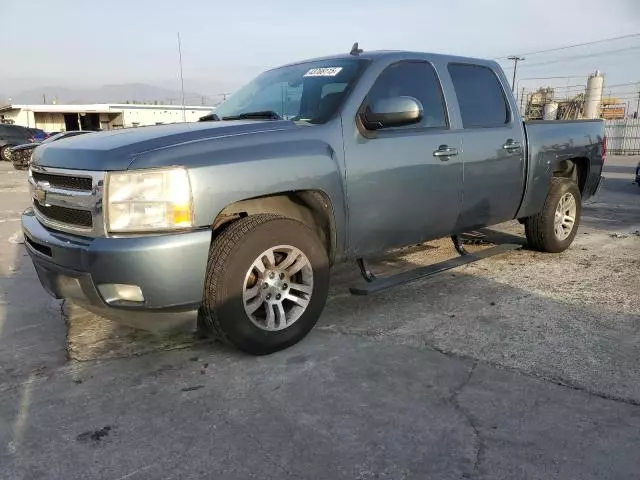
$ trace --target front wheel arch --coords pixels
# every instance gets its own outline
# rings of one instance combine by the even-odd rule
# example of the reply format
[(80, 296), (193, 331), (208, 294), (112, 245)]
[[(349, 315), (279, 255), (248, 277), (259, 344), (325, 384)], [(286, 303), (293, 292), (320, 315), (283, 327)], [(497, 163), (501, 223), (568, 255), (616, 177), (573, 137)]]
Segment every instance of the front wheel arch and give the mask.
[(312, 228), (325, 246), (330, 263), (334, 263), (338, 250), (338, 237), (333, 204), (329, 196), (321, 190), (302, 190), (296, 191), (282, 192), (270, 195), (250, 198), (232, 203), (220, 211), (211, 224), (213, 232), (212, 241), (234, 222), (245, 217), (262, 214), (268, 214), (277, 215), (299, 221)]

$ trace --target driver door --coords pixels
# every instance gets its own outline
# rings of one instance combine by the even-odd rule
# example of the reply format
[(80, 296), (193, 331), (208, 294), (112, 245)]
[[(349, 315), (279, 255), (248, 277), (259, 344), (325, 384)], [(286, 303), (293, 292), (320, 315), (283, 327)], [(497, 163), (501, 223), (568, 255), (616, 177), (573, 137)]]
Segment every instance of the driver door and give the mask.
[[(410, 60), (391, 64), (379, 75), (365, 99), (365, 104), (370, 105), (382, 98), (409, 96), (419, 101), (423, 108), (423, 119), (417, 124), (376, 130), (374, 135), (363, 136), (353, 121), (344, 125), (352, 125), (353, 131), (344, 133), (349, 223), (349, 235), (350, 253), (355, 256), (363, 256), (394, 247), (418, 243), (446, 235), (453, 231), (461, 211), (463, 176), (461, 135), (450, 129), (442, 89), (434, 68), (429, 62)], [(451, 155), (439, 155), (445, 148)]]

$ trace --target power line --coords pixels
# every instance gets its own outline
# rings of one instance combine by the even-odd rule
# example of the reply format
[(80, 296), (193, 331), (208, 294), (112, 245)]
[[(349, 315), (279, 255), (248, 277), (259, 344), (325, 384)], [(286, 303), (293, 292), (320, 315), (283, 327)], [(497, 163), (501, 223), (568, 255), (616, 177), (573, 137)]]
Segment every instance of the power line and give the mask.
[[(578, 55), (570, 56), (563, 57), (556, 59), (524, 65), (522, 68), (539, 66), (557, 63), (568, 62), (587, 58), (591, 58), (600, 57), (606, 55), (612, 55), (618, 53), (640, 50), (640, 46), (633, 46), (619, 49), (611, 50), (589, 54)], [(504, 68), (512, 68), (508, 66)]]
[(557, 63), (567, 62), (589, 58), (600, 57), (605, 55), (609, 55), (626, 52), (640, 50), (640, 46), (634, 46), (636, 47), (631, 47), (590, 54), (567, 57), (541, 62), (530, 64), (524, 65), (523, 67), (532, 67), (552, 64)]
[[(582, 43), (563, 46), (544, 50), (542, 50), (518, 54), (528, 56), (559, 51), (574, 48), (608, 42), (625, 39), (631, 38), (640, 37), (640, 33), (634, 33), (621, 36), (602, 39), (594, 41), (586, 42)], [(500, 57), (494, 59), (496, 60), (507, 59), (508, 56)]]

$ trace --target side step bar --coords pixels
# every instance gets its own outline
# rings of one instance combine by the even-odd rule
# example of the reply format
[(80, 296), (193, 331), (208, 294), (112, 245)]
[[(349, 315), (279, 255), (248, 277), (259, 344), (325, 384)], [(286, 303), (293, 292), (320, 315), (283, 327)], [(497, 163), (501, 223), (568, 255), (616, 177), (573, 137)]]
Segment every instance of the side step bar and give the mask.
[(367, 267), (363, 259), (358, 259), (357, 262), (365, 281), (357, 285), (350, 287), (350, 292), (354, 295), (368, 295), (378, 292), (422, 278), (433, 276), (448, 270), (484, 259), (492, 256), (522, 248), (521, 244), (503, 244), (480, 251), (476, 253), (470, 253), (466, 251), (459, 240), (454, 237), (454, 244), (461, 256), (434, 264), (414, 269), (385, 277), (376, 277)]

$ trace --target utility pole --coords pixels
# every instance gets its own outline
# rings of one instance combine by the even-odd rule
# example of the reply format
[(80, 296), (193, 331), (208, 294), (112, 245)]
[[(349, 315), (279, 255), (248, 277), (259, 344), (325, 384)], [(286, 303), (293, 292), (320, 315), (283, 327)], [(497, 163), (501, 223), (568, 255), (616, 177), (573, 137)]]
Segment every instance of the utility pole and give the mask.
[(186, 122), (185, 98), (184, 86), (183, 71), (183, 67), (181, 47), (181, 41), (180, 34), (178, 31), (177, 38), (178, 42), (179, 62), (180, 71), (181, 89), (182, 102), (183, 118), (183, 122)]
[(524, 61), (525, 59), (524, 57), (514, 56), (509, 56), (508, 59), (514, 62), (514, 68), (512, 84), (512, 92), (514, 91), (517, 71), (517, 66), (519, 61)]

